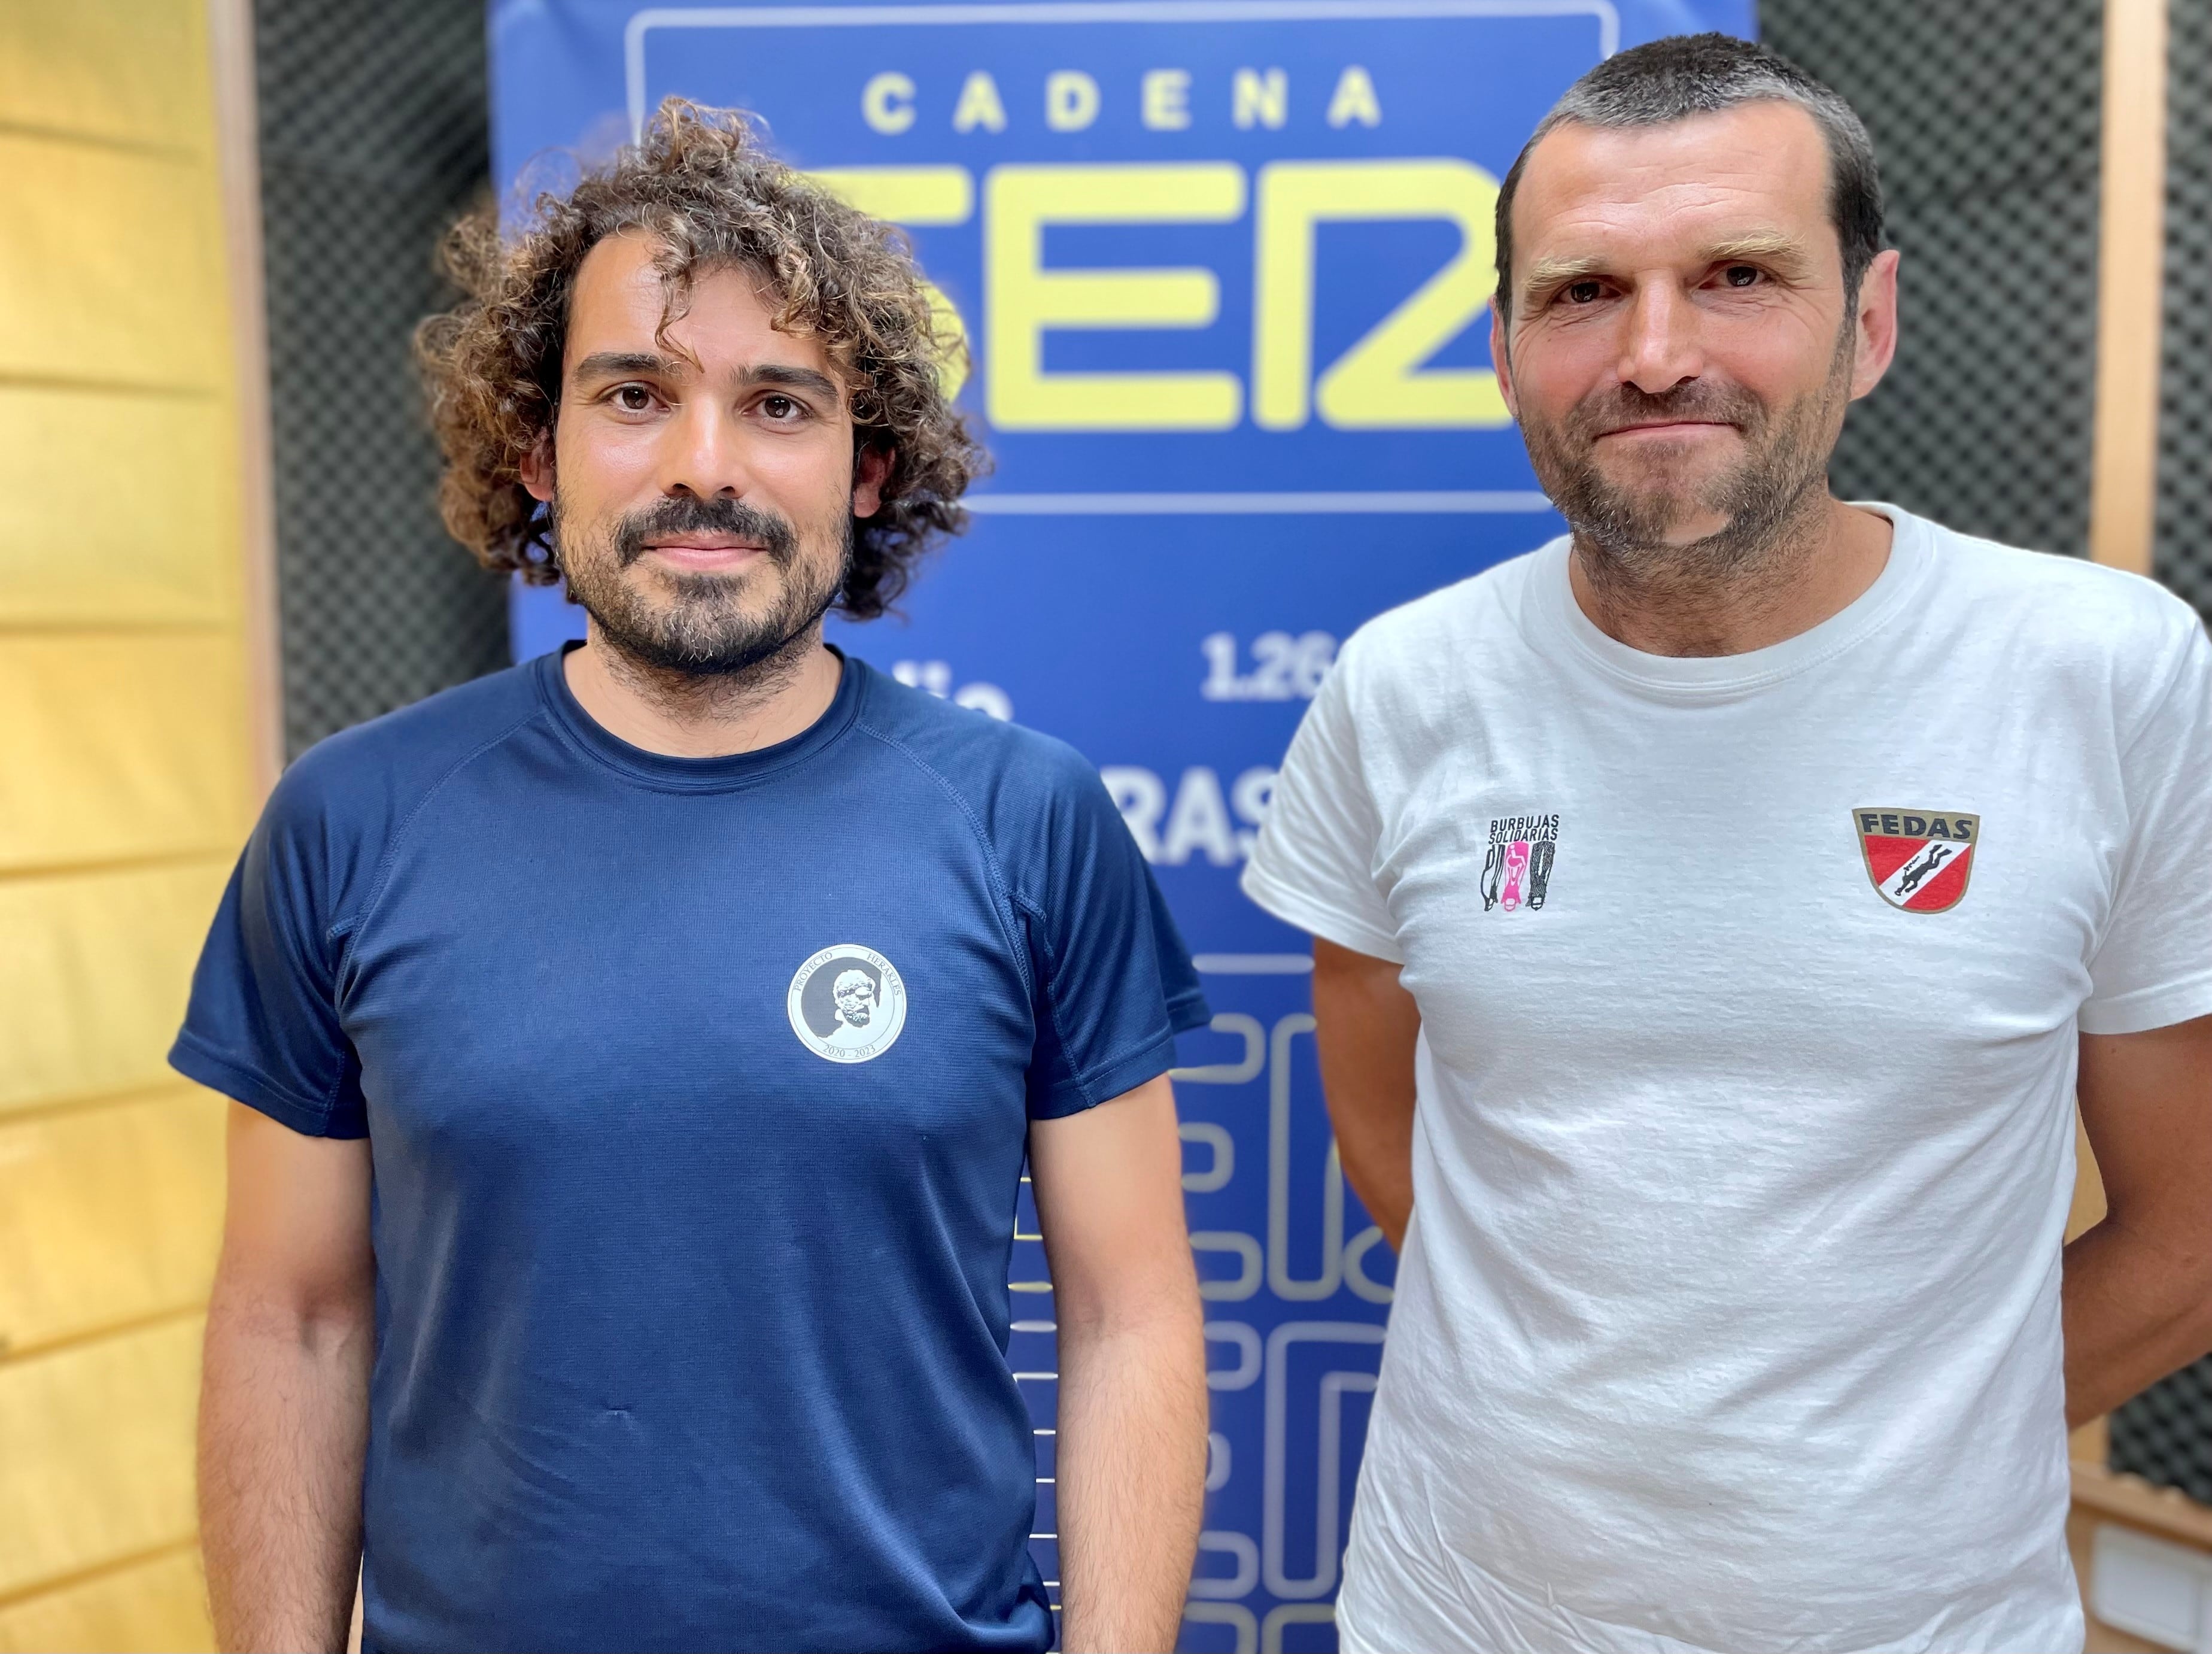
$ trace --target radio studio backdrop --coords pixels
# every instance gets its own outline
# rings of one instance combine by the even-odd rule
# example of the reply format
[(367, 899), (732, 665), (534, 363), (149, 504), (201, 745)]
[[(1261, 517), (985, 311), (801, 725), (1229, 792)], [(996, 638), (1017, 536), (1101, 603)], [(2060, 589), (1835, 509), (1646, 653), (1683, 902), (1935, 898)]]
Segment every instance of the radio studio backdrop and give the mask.
[[(960, 396), (996, 457), (969, 534), (927, 563), (901, 618), (832, 628), (840, 647), (934, 694), (1062, 736), (1094, 759), (1173, 906), (1218, 1014), (1181, 1052), (1186, 1188), (1207, 1311), (1213, 1419), (1208, 1511), (1184, 1645), (1194, 1648), (1324, 1647), (1393, 1274), (1392, 1252), (1342, 1183), (1315, 1070), (1307, 942), (1237, 891), (1281, 754), (1343, 636), (1370, 616), (1538, 544), (1559, 531), (1501, 401), (1487, 347), (1496, 186), (1532, 125), (1574, 77), (1619, 46), (1694, 27), (1752, 32), (1752, 0), (1114, 0), (640, 9), (624, 0), (495, 0), (490, 12), (495, 174), (504, 188), (550, 152), (605, 155), (670, 93), (758, 112), (781, 154), (866, 210), (905, 227), (974, 357)], [(1053, 1299), (1026, 1197), (1014, 1246), (1012, 1362), (1039, 1428), (1038, 1561), (1054, 1582)], [(519, 658), (581, 634), (580, 615), (556, 593), (517, 588), (513, 617)]]

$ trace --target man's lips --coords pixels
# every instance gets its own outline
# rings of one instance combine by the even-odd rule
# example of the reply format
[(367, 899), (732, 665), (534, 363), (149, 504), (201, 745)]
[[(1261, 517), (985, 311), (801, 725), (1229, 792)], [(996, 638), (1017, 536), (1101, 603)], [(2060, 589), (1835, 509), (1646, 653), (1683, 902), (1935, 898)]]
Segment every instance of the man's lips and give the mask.
[(720, 569), (734, 567), (763, 553), (764, 548), (753, 543), (718, 537), (648, 541), (647, 550), (680, 568), (693, 569)]
[(1617, 427), (1600, 433), (1600, 436), (1658, 438), (1688, 436), (1704, 431), (1735, 429), (1729, 422), (1713, 420), (1674, 420), (1644, 422)]

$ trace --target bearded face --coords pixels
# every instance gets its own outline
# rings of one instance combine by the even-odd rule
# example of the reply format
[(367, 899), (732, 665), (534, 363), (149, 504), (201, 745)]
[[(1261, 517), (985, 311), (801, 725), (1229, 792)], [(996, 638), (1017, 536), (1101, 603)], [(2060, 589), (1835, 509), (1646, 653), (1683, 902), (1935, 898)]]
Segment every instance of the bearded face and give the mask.
[[(556, 494), (552, 512), (555, 543), (572, 597), (589, 612), (605, 642), (632, 659), (660, 670), (698, 676), (738, 674), (769, 657), (818, 618), (837, 595), (850, 553), (851, 517), (842, 502), (804, 528), (770, 510), (740, 500), (671, 496), (586, 527), (571, 522), (563, 496)], [(752, 542), (761, 553), (735, 570), (684, 569), (648, 556), (659, 543), (688, 537)]]
[(1806, 107), (1771, 98), (1650, 125), (1595, 125), (1571, 119), (1548, 131), (1527, 153), (1510, 210), (1512, 286), (1493, 319), (1492, 352), (1540, 482), (1573, 528), (1591, 579), (1613, 572), (1659, 584), (1726, 575), (1793, 543), (1792, 526), (1826, 496), (1825, 472), (1850, 401), (1877, 383), (1894, 340), (1894, 252), (1879, 252), (1863, 271), (1848, 274), (1829, 196), (1832, 169), (1826, 136)]
[(1554, 420), (1524, 413), (1522, 431), (1538, 479), (1583, 543), (1631, 572), (1649, 575), (1661, 565), (1693, 562), (1720, 574), (1756, 557), (1811, 492), (1820, 490), (1849, 398), (1851, 337), (1844, 336), (1820, 384), (1778, 404), (1743, 385), (1704, 377), (1654, 395), (1629, 382), (1602, 386)]
[(702, 678), (739, 675), (805, 637), (842, 589), (852, 556), (855, 519), (876, 514), (890, 454), (858, 446), (846, 375), (818, 337), (777, 326), (777, 310), (759, 273), (733, 264), (699, 271), (672, 293), (655, 260), (665, 249), (646, 234), (623, 233), (599, 242), (579, 267), (568, 325), (562, 398), (550, 441), (523, 468), (531, 491), (547, 502), (551, 544), (571, 594), (591, 615), (594, 645), (661, 674)]
[(872, 1019), (876, 1007), (876, 990), (873, 983), (864, 972), (849, 970), (841, 975), (833, 986), (833, 997), (840, 1016), (848, 1025), (854, 1028), (865, 1028)]

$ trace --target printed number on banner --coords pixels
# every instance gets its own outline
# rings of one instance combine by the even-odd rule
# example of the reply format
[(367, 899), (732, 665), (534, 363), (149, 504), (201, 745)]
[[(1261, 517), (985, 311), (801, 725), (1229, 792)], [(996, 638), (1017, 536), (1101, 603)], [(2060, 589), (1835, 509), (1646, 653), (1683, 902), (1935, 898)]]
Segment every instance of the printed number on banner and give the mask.
[(1239, 673), (1240, 651), (1237, 639), (1231, 633), (1218, 632), (1203, 639), (1200, 647), (1209, 668), (1199, 689), (1203, 699), (1219, 702), (1312, 699), (1336, 656), (1337, 640), (1328, 633), (1312, 630), (1298, 636), (1278, 630), (1262, 633), (1250, 642), (1253, 671)]

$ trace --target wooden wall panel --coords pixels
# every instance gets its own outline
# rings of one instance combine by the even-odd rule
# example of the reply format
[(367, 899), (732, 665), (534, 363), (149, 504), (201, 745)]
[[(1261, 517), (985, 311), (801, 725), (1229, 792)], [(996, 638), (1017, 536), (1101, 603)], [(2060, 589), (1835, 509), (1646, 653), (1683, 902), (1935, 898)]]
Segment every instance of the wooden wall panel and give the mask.
[(2168, 0), (2107, 0), (2105, 7), (2103, 115), (2099, 232), (2097, 356), (2092, 490), (2091, 556), (2100, 562), (2146, 575), (2152, 571), (2155, 526), (2166, 173), (2165, 159)]
[(167, 867), (0, 884), (0, 1118), (14, 1109), (77, 1098), (145, 1089), (172, 1079), (164, 1058), (183, 1012), (191, 970), (230, 865), (225, 855)]
[(202, 1317), (188, 1315), (131, 1334), (75, 1346), (0, 1365), (0, 1596), (190, 1538), (194, 1531), (192, 1450)]
[(0, 1608), (0, 1654), (43, 1654), (63, 1649), (111, 1650), (156, 1649), (179, 1654), (211, 1654), (216, 1646), (206, 1609), (204, 1580), (196, 1545), (189, 1542), (156, 1555)]
[(134, 1099), (0, 1123), (0, 1256), (10, 1261), (0, 1275), (0, 1353), (16, 1353), (198, 1304), (205, 1298), (220, 1237), (224, 1189), (224, 1099), (181, 1081), (175, 1087)]
[(0, 385), (0, 625), (231, 624), (238, 618), (234, 442), (219, 406), (210, 396), (131, 395), (72, 388)]
[(0, 707), (6, 707), (10, 725), (0, 740), (8, 761), (0, 769), (0, 872), (190, 854), (228, 856), (234, 852), (247, 777), (237, 733), (243, 721), (243, 665), (234, 637), (219, 633), (0, 635)]
[(193, 8), (166, 0), (21, 0), (0, 8), (0, 123), (106, 143), (203, 154), (209, 143), (204, 50)]
[(228, 317), (222, 279), (222, 228), (213, 179), (206, 169), (165, 157), (0, 131), (0, 220), (9, 229), (0, 240), (0, 374), (40, 380), (211, 390), (224, 387), (230, 365)]
[[(246, 702), (274, 728), (272, 652), (246, 534), (265, 518), (266, 475), (242, 463), (265, 448), (265, 432), (246, 423), (262, 360), (242, 374), (234, 342), (258, 337), (258, 194), (252, 185), (251, 0), (0, 0), (0, 1650), (203, 1649), (212, 1645), (194, 1548), (191, 1451), (200, 1316), (220, 1224), (224, 1105), (165, 1067), (199, 945), (260, 790), (271, 776)], [(231, 119), (218, 120), (214, 54), (219, 36)]]

